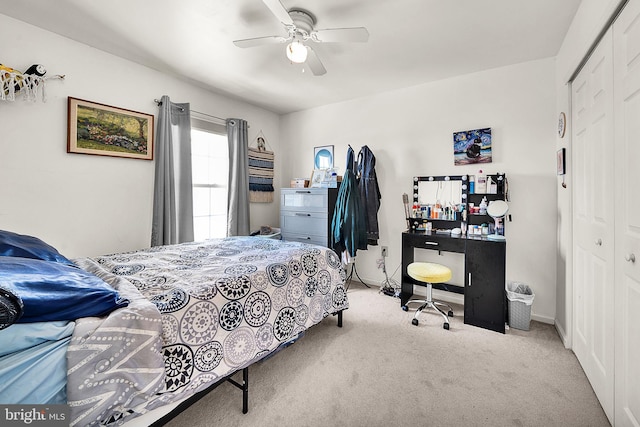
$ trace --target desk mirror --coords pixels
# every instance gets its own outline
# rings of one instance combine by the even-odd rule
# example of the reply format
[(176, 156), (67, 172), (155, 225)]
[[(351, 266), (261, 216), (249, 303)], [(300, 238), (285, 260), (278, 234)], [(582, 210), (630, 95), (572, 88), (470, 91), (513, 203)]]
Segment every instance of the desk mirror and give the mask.
[(413, 196), (414, 204), (425, 205), (434, 205), (439, 202), (442, 206), (457, 206), (466, 202), (467, 176), (426, 176), (414, 177)]

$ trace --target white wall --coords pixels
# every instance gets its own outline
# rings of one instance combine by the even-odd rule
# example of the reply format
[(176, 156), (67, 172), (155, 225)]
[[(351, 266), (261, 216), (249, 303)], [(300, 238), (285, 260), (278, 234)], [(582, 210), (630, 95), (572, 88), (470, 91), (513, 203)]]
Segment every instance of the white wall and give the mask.
[[(391, 274), (401, 263), (401, 232), (406, 229), (401, 194), (411, 192), (412, 177), (418, 175), (443, 175), (476, 174), (480, 168), (487, 173), (505, 172), (509, 180), (511, 223), (507, 223), (507, 279), (525, 282), (532, 287), (536, 295), (532, 311), (533, 319), (552, 322), (555, 316), (556, 244), (556, 174), (554, 59), (545, 59), (464, 76), (290, 114), (282, 117), (281, 134), (291, 160), (282, 167), (282, 186), (288, 186), (290, 178), (309, 176), (313, 167), (313, 146), (331, 144), (335, 146), (336, 164), (344, 173), (347, 145), (351, 145), (357, 153), (361, 146), (368, 145), (377, 158), (376, 170), (382, 194), (381, 208), (378, 217), (380, 225), (380, 244), (388, 246), (387, 270)], [(491, 126), (493, 139), (493, 163), (480, 166), (453, 166), (452, 132)], [(367, 282), (379, 284), (385, 277), (376, 267), (376, 260), (381, 255), (379, 247), (370, 246), (368, 251), (359, 251), (356, 265), (360, 276)], [(458, 280), (462, 284), (463, 266), (452, 259)], [(400, 271), (393, 278), (400, 281)]]
[[(46, 83), (47, 101), (28, 102), (20, 98), (14, 102), (0, 101), (0, 229), (38, 236), (56, 247), (68, 257), (88, 256), (132, 250), (150, 246), (154, 169), (154, 161), (147, 161), (66, 153), (67, 129), (67, 96), (74, 97), (157, 115), (158, 108), (152, 100), (168, 94), (173, 102), (190, 102), (193, 110), (221, 117), (237, 117), (246, 119), (250, 123), (249, 137), (252, 141), (261, 129), (276, 154), (276, 179), (280, 179), (278, 162), (283, 162), (278, 126), (279, 118), (275, 113), (218, 95), (172, 77), (92, 48), (0, 14), (0, 40), (3, 40), (1, 62), (20, 71), (35, 63), (43, 64), (50, 75), (65, 74), (65, 80), (51, 80)], [(278, 224), (278, 208), (275, 202), (268, 204), (251, 204), (251, 225), (254, 230), (261, 224)]]
[(571, 161), (572, 155), (571, 132), (571, 109), (570, 105), (571, 93), (570, 79), (606, 24), (620, 4), (627, 0), (583, 0), (573, 20), (556, 58), (555, 86), (556, 90), (556, 117), (563, 111), (567, 117), (567, 128), (564, 138), (556, 137), (556, 149), (566, 148), (567, 158), (567, 173), (565, 180), (568, 188), (564, 189), (558, 184), (557, 216), (558, 220), (557, 263), (556, 327), (562, 338), (566, 347), (571, 347), (572, 333), (572, 302), (573, 294), (572, 279), (572, 202), (571, 198), (572, 180), (572, 172)]

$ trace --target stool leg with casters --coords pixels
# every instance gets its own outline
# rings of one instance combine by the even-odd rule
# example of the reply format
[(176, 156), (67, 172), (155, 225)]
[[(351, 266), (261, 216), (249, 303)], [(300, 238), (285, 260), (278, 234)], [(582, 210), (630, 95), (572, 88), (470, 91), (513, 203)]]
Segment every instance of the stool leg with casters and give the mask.
[[(412, 320), (412, 324), (417, 326), (419, 323), (418, 318), (424, 309), (431, 308), (437, 311), (444, 319), (443, 328), (449, 330), (449, 317), (455, 317), (451, 306), (445, 303), (438, 301), (433, 301), (431, 296), (432, 290), (432, 284), (427, 284), (427, 299), (416, 299), (410, 300), (401, 308), (405, 311), (408, 311), (408, 304), (413, 303), (419, 303), (421, 304), (416, 311), (413, 319)], [(445, 313), (439, 306), (447, 308), (449, 312)]]
[[(454, 316), (451, 306), (443, 302), (433, 300), (432, 295), (432, 283), (441, 283), (451, 279), (451, 270), (448, 268), (439, 264), (427, 263), (412, 263), (407, 268), (409, 276), (425, 285), (427, 289), (427, 294), (426, 299), (413, 299), (408, 301), (402, 308), (404, 311), (408, 311), (408, 304), (413, 303), (419, 303), (422, 305), (417, 309), (411, 324), (418, 326), (418, 318), (424, 309), (431, 308), (437, 311), (444, 319), (443, 328), (449, 331), (449, 318)], [(439, 307), (444, 307), (448, 309), (447, 314)]]

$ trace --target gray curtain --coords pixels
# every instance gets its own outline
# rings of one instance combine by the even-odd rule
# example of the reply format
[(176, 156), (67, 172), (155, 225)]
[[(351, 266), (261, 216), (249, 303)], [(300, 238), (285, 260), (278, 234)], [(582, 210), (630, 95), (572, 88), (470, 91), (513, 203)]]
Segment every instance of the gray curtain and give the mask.
[(156, 135), (155, 159), (155, 174), (152, 229), (151, 246), (166, 245), (193, 241), (194, 237), (193, 224), (193, 204), (192, 181), (190, 108), (188, 103), (180, 104), (171, 103), (169, 96), (162, 96), (159, 112)]
[(229, 178), (227, 232), (227, 236), (246, 236), (250, 234), (249, 189), (248, 158), (248, 142), (247, 121), (240, 119), (227, 119), (226, 123), (228, 139), (229, 153)]

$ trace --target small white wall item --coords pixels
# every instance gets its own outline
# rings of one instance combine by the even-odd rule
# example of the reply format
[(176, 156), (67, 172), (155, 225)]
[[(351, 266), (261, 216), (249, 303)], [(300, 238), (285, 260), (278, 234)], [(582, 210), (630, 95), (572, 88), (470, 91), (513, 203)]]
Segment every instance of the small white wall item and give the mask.
[(0, 64), (0, 101), (15, 101), (17, 96), (29, 101), (35, 101), (39, 99), (46, 100), (45, 93), (45, 82), (50, 79), (64, 79), (64, 75), (56, 75), (52, 77), (45, 77), (46, 69), (40, 64), (31, 65), (24, 73), (2, 64)]

